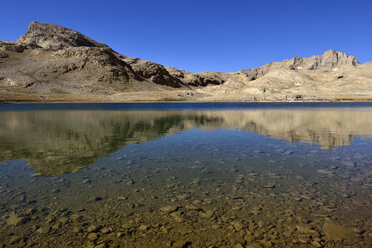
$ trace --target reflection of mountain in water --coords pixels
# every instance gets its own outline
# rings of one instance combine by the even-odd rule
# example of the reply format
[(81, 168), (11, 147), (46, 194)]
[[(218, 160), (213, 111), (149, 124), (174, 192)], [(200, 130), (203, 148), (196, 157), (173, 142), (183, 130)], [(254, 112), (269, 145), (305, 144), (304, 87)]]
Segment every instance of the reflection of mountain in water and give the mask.
[(77, 171), (83, 167), (91, 164), (97, 159), (115, 151), (126, 145), (155, 139), (168, 132), (175, 127), (179, 130), (184, 130), (183, 124), (188, 118), (192, 118), (191, 122), (202, 125), (218, 122), (218, 120), (208, 120), (206, 116), (196, 119), (192, 115), (182, 116), (176, 113), (158, 112), (81, 111), (38, 111), (36, 112), (10, 112), (0, 113), (0, 161), (5, 161), (17, 159), (26, 159), (32, 167), (36, 169), (39, 175), (54, 175)]
[(316, 109), (300, 110), (292, 109), (224, 111), (43, 111), (21, 112), (0, 112), (0, 161), (5, 161), (17, 159), (26, 159), (33, 168), (41, 175), (54, 175), (77, 171), (83, 167), (91, 164), (97, 159), (115, 151), (126, 145), (156, 139), (167, 133), (171, 134), (175, 132), (192, 128), (225, 128), (258, 133), (287, 140), (292, 142), (303, 141), (319, 144), (324, 148), (350, 144), (356, 135), (368, 136), (372, 135), (372, 109), (364, 108), (357, 111), (345, 109)]
[[(224, 127), (229, 128), (235, 128), (242, 131), (253, 132), (265, 135), (269, 137), (287, 140), (291, 142), (306, 142), (320, 145), (324, 149), (330, 149), (336, 146), (340, 146), (351, 145), (355, 137), (359, 135), (363, 137), (372, 137), (372, 108), (352, 109), (336, 109), (307, 109), (303, 110), (297, 109), (274, 109), (246, 111), (227, 111), (219, 113), (218, 117), (224, 120)], [(216, 116), (213, 112), (205, 115), (212, 117)]]

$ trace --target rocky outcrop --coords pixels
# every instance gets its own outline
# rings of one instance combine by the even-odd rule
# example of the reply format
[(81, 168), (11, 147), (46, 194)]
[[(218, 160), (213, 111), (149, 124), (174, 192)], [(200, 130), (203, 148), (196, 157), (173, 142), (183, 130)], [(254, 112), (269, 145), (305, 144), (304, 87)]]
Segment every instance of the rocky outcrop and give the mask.
[(170, 86), (175, 88), (179, 88), (183, 86), (183, 82), (176, 77), (172, 76), (165, 67), (159, 64), (149, 61), (143, 60), (138, 58), (134, 58), (122, 56), (122, 60), (129, 64), (135, 73), (139, 76), (151, 82), (156, 84)]
[[(84, 70), (88, 71), (93, 75), (100, 71), (100, 75), (96, 78), (100, 82), (105, 82), (112, 83), (116, 81), (123, 82), (127, 82), (131, 79), (142, 80), (127, 63), (119, 59), (111, 49), (107, 47), (102, 48), (94, 47), (83, 47), (79, 48), (73, 47), (59, 50), (53, 53), (53, 55), (56, 59), (56, 63), (47, 68), (54, 69), (55, 74), (63, 74), (75, 71), (80, 71)], [(58, 66), (57, 61), (62, 62)]]
[[(9, 52), (22, 53), (27, 49), (34, 49), (41, 48), (37, 45), (33, 44), (25, 44), (12, 41), (0, 41), (0, 52), (4, 53)], [(9, 53), (6, 57), (7, 58), (9, 57)]]
[(109, 47), (102, 43), (93, 40), (76, 31), (60, 26), (53, 24), (46, 23), (32, 22), (29, 26), (27, 33), (23, 35), (18, 39), (18, 43), (31, 44), (37, 45), (45, 49), (57, 50), (69, 47)]
[(0, 58), (7, 58), (10, 56), (8, 54), (3, 51), (0, 51)]
[(282, 62), (274, 62), (258, 68), (242, 70), (239, 72), (247, 76), (250, 80), (254, 80), (266, 74), (271, 71), (276, 69), (295, 70), (326, 70), (335, 69), (342, 66), (349, 66), (356, 67), (359, 63), (355, 56), (350, 56), (345, 53), (339, 52), (332, 50), (327, 50), (324, 54), (320, 55), (316, 55), (308, 58), (302, 58), (297, 56), (289, 60), (286, 60)]
[(168, 72), (174, 77), (181, 81), (184, 85), (199, 87), (197, 86), (218, 85), (223, 84), (226, 80), (222, 73), (215, 72), (211, 72), (193, 73), (171, 67), (167, 67)]

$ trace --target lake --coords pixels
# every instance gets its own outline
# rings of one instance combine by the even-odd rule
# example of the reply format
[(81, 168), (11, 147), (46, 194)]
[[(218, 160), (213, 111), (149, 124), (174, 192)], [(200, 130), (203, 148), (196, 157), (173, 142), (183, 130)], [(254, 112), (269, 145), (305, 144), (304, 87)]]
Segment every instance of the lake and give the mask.
[(129, 104), (0, 104), (0, 247), (248, 247), (372, 247), (372, 103), (155, 103)]

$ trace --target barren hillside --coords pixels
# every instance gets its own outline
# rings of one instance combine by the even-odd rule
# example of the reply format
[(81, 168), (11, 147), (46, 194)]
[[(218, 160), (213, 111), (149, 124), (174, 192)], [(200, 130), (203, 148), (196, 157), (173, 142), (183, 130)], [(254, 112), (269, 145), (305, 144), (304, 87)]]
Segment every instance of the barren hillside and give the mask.
[(91, 39), (76, 31), (53, 24), (32, 22), (27, 32), (16, 41), (0, 41), (0, 101), (73, 101), (96, 102), (151, 101), (317, 101), (321, 100), (336, 101), (372, 101), (372, 63), (360, 64), (356, 57), (332, 50), (328, 50), (324, 54), (305, 58), (296, 57), (282, 62), (274, 62), (258, 68), (242, 70), (234, 73), (208, 72), (194, 73), (170, 67), (166, 67), (156, 63), (119, 54), (106, 45)]

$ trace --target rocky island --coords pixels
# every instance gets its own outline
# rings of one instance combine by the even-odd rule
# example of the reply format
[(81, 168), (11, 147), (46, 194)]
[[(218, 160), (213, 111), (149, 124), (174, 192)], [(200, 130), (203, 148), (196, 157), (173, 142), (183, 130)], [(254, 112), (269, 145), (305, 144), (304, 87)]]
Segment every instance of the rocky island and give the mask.
[(16, 41), (0, 41), (0, 102), (122, 102), (145, 101), (190, 101), (203, 102), (226, 101), (372, 101), (372, 62), (360, 64), (356, 57), (332, 50), (328, 50), (324, 54), (305, 58), (297, 57), (281, 62), (275, 62), (253, 69), (246, 69), (233, 73), (211, 72), (193, 73), (137, 58), (130, 57), (117, 53), (105, 44), (95, 41), (76, 31), (53, 24), (32, 22), (27, 32)]

